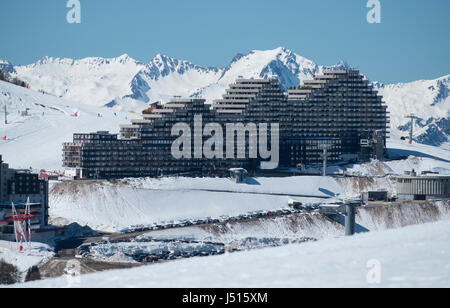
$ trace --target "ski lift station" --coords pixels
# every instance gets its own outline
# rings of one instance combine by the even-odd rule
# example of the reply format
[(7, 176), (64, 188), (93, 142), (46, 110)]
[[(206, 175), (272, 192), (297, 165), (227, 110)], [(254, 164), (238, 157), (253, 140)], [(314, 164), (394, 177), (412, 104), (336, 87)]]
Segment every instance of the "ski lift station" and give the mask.
[(398, 198), (402, 200), (427, 200), (450, 199), (450, 176), (430, 175), (426, 175), (418, 176), (414, 170), (402, 176), (397, 178), (397, 190)]

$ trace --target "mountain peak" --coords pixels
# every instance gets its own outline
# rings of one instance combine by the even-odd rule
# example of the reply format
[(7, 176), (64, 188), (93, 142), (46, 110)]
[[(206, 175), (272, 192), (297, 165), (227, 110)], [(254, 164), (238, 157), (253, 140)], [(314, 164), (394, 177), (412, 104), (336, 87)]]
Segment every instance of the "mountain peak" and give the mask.
[(40, 64), (41, 65), (49, 63), (55, 61), (53, 60), (57, 59), (49, 56), (44, 56), (36, 62), (36, 64)]
[(5, 60), (0, 60), (0, 70), (7, 73), (13, 73), (15, 71), (13, 66), (9, 61)]
[(354, 68), (344, 60), (341, 59), (337, 64), (329, 66), (323, 66), (323, 69), (332, 70), (350, 70)]
[[(226, 88), (240, 76), (247, 78), (265, 78), (276, 75), (284, 89), (301, 84), (305, 80), (310, 80), (324, 69), (351, 69), (351, 65), (343, 59), (333, 66), (320, 66), (285, 47), (280, 46), (269, 50), (253, 50), (247, 53), (237, 53), (228, 66), (219, 68), (208, 68), (196, 65), (188, 61), (178, 59), (159, 53), (147, 64), (136, 61), (127, 54), (114, 58), (88, 58), (77, 60), (48, 57), (44, 57), (33, 65), (12, 67), (8, 61), (0, 61), (0, 69), (14, 70), (13, 75), (29, 83), (32, 87), (69, 100), (96, 106), (104, 106), (113, 101), (125, 108), (133, 108), (126, 105), (132, 102), (143, 106), (150, 101), (167, 101), (175, 95), (186, 97), (201, 97), (211, 102), (225, 93)], [(405, 124), (404, 113), (414, 113), (424, 119), (424, 124), (431, 117), (438, 123), (440, 118), (449, 117), (450, 89), (450, 74), (434, 80), (419, 81), (402, 84), (385, 85), (378, 83), (373, 84), (388, 104), (391, 112), (391, 121), (393, 129)], [(446, 127), (442, 125), (442, 131), (450, 136)], [(443, 121), (443, 125), (449, 122)]]
[(129, 56), (129, 55), (125, 53), (126, 54), (123, 54), (117, 58), (119, 60), (123, 62), (126, 61), (135, 61), (134, 59)]
[(348, 69), (351, 69), (352, 68), (346, 61), (341, 59), (341, 61), (340, 59), (336, 66), (337, 67)]
[(274, 51), (278, 52), (280, 54), (293, 54), (293, 52), (291, 50), (281, 46), (274, 49)]
[(137, 65), (142, 65), (144, 64), (137, 60), (136, 60), (125, 53), (117, 58), (116, 58), (118, 62), (122, 64), (129, 63), (133, 63)]
[(169, 58), (171, 58), (163, 54), (159, 53), (152, 59), (152, 61), (155, 60), (163, 60)]

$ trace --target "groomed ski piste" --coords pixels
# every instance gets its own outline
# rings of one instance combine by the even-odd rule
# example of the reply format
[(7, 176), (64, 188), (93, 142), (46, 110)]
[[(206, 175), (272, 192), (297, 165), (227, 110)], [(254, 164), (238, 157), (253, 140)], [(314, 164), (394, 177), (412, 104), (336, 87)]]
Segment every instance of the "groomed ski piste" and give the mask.
[[(128, 112), (121, 112), (106, 108), (94, 107), (68, 101), (55, 96), (19, 87), (6, 82), (0, 81), (0, 105), (2, 106), (0, 132), (0, 151), (3, 155), (3, 159), (9, 163), (13, 168), (31, 168), (52, 170), (61, 170), (62, 163), (61, 154), (63, 142), (70, 141), (74, 132), (80, 131), (87, 132), (102, 130), (107, 130), (118, 133), (120, 123), (127, 123), (130, 118), (138, 116)], [(6, 102), (8, 125), (4, 125), (4, 106)], [(28, 116), (22, 116), (22, 112), (27, 112)]]

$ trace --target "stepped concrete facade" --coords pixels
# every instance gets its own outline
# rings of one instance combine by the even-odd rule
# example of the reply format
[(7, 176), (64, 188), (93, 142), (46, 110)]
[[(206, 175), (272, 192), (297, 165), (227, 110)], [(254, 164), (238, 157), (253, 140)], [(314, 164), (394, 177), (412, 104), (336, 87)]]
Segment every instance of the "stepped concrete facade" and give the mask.
[[(222, 98), (215, 100), (212, 105), (206, 104), (205, 100), (176, 98), (165, 104), (154, 103), (143, 113), (142, 117), (120, 127), (120, 136), (101, 131), (88, 134), (74, 134), (73, 142), (63, 143), (63, 165), (74, 176), (81, 178), (114, 178), (173, 175), (188, 175), (227, 176), (230, 168), (245, 168), (252, 174), (266, 168), (284, 171), (321, 163), (323, 159), (323, 148), (327, 147), (327, 160), (332, 163), (348, 160), (363, 160), (371, 158), (382, 158), (385, 152), (389, 120), (387, 108), (382, 99), (364, 77), (354, 70), (342, 71), (327, 70), (285, 94), (278, 79), (239, 79), (229, 86)], [(173, 157), (174, 145), (180, 136), (172, 131), (180, 123), (186, 124), (184, 131), (189, 131), (190, 137), (183, 143), (184, 157)], [(205, 154), (206, 144), (210, 146), (215, 156)], [(222, 137), (223, 142), (215, 142), (211, 146), (211, 139)], [(241, 128), (242, 132), (230, 131), (230, 127)], [(269, 158), (260, 154), (272, 150)], [(230, 150), (230, 135), (234, 145)], [(215, 130), (208, 129), (213, 122)], [(265, 147), (261, 147), (262, 140)], [(219, 154), (226, 153), (226, 157)]]

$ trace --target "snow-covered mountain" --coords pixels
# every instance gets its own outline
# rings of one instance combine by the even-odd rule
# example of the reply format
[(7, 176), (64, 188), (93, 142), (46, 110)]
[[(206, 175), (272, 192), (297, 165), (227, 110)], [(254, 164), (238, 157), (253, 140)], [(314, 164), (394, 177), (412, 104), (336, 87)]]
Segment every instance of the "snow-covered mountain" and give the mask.
[(281, 47), (273, 50), (261, 51), (252, 51), (246, 55), (239, 54), (235, 56), (229, 65), (223, 68), (203, 67), (181, 60), (158, 54), (147, 65), (135, 60), (126, 55), (111, 59), (97, 58), (89, 58), (78, 60), (46, 57), (31, 65), (12, 67), (14, 75), (29, 83), (31, 89), (43, 91), (65, 99), (81, 103), (86, 105), (128, 108), (127, 103), (131, 100), (135, 100), (145, 103), (152, 101), (166, 101), (174, 96), (192, 96), (203, 97), (209, 101), (220, 97), (229, 84), (239, 77), (252, 78), (262, 78), (270, 76), (278, 76), (285, 88), (299, 84), (301, 80), (310, 78), (321, 70), (315, 63), (298, 55), (287, 49)]
[(415, 124), (414, 130), (415, 130), (414, 136), (418, 142), (426, 144), (439, 146), (450, 141), (450, 99), (449, 95), (450, 75), (433, 80), (422, 80), (409, 83), (403, 83), (386, 85), (378, 83), (374, 84), (387, 103), (391, 114), (391, 127), (392, 131), (407, 136), (410, 128), (409, 120), (404, 117), (408, 115), (413, 114), (420, 118)]
[(276, 48), (278, 49), (263, 51), (253, 51), (246, 55), (237, 55), (233, 60), (223, 71), (217, 82), (201, 88), (193, 94), (193, 96), (205, 98), (209, 101), (220, 97), (228, 86), (241, 76), (245, 78), (266, 78), (272, 76), (277, 76), (286, 90), (289, 87), (298, 85), (303, 80), (312, 78), (314, 74), (319, 73), (319, 68), (315, 63), (292, 52), (284, 48)]
[(14, 72), (14, 68), (12, 64), (8, 61), (2, 60), (0, 60), (0, 70), (7, 73), (12, 73)]
[[(45, 57), (36, 63), (25, 66), (13, 66), (8, 62), (0, 60), (0, 67), (30, 84), (31, 89), (43, 91), (74, 102), (97, 107), (105, 106), (124, 111), (143, 109), (149, 102), (160, 101), (165, 102), (174, 96), (205, 98), (208, 102), (221, 97), (228, 85), (238, 78), (263, 78), (277, 75), (285, 89), (297, 85), (302, 81), (310, 78), (329, 66), (321, 66), (283, 47), (271, 50), (255, 50), (248, 53), (236, 55), (226, 67), (219, 68), (198, 66), (187, 61), (179, 60), (159, 54), (146, 64), (133, 59), (126, 55), (111, 59), (97, 58), (89, 58), (78, 60)], [(403, 117), (412, 112), (423, 120), (417, 122), (415, 138), (420, 142), (432, 145), (439, 145), (450, 142), (449, 122), (450, 122), (449, 75), (438, 79), (386, 85), (375, 82), (375, 86), (385, 98), (391, 112), (391, 131), (397, 136), (407, 135), (408, 120)], [(340, 68), (350, 68), (349, 64), (343, 61), (331, 67)]]
[[(88, 133), (99, 130), (109, 130), (117, 133), (119, 129), (119, 123), (128, 123), (127, 117), (133, 116), (128, 113), (115, 111), (109, 108), (88, 106), (62, 99), (51, 95), (45, 94), (21, 87), (0, 80), (0, 116), (2, 120), (0, 126), (0, 152), (4, 160), (16, 168), (43, 168), (51, 170), (59, 170), (62, 165), (61, 157), (62, 143), (72, 140), (73, 133), (80, 132)], [(7, 109), (8, 126), (3, 123), (5, 104)]]
[(127, 54), (114, 59), (94, 58), (89, 58), (78, 60), (44, 57), (36, 63), (25, 66), (15, 66), (15, 75), (29, 83), (31, 89), (40, 90), (65, 99), (87, 105), (96, 106), (102, 106), (106, 104), (117, 97), (121, 97), (132, 94), (130, 87), (130, 80), (140, 71), (144, 69), (146, 65), (130, 58)]
[[(137, 74), (133, 78), (130, 83), (130, 87), (132, 94), (125, 97), (139, 100), (144, 102), (167, 101), (174, 96), (189, 97), (200, 88), (205, 87), (214, 83), (218, 80), (223, 73), (224, 68), (207, 68), (195, 65), (187, 61), (177, 60), (164, 55), (158, 54), (148, 65)], [(115, 100), (109, 106), (120, 105), (120, 101)]]

